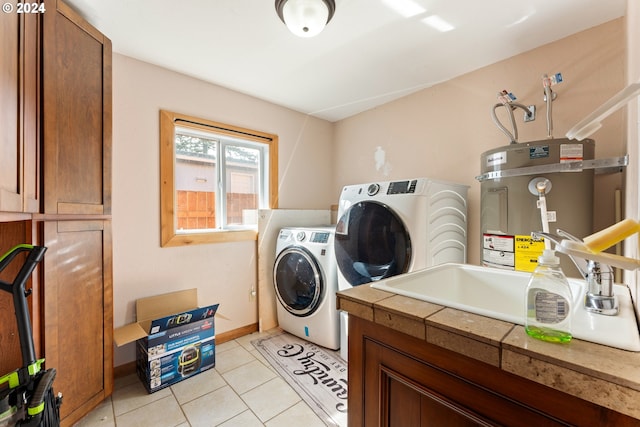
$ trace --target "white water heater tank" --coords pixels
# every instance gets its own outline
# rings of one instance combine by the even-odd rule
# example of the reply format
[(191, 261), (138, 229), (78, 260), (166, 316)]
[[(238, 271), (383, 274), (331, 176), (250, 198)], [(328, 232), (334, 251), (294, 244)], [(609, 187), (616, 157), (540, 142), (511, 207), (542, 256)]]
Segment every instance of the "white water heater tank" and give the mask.
[[(549, 231), (555, 234), (558, 227), (581, 239), (593, 233), (593, 212), (594, 170), (579, 167), (582, 161), (594, 160), (595, 143), (591, 138), (580, 141), (563, 138), (512, 144), (487, 151), (481, 155), (481, 175), (477, 177), (481, 184), (481, 265), (520, 271), (533, 271), (544, 248), (544, 243), (531, 238), (531, 231), (543, 231), (541, 212), (538, 206), (539, 197), (535, 184), (541, 181), (546, 184), (545, 194)], [(568, 257), (561, 256), (562, 268), (568, 276), (581, 277), (579, 272)]]

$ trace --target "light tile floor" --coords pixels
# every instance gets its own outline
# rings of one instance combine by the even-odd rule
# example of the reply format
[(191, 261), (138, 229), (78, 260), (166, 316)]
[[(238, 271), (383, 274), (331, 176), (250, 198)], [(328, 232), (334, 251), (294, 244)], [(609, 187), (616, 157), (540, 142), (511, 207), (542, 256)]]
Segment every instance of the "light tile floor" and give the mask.
[(146, 427), (188, 427), (210, 426), (239, 427), (289, 427), (293, 426), (322, 427), (326, 425), (258, 352), (250, 342), (267, 334), (280, 331), (276, 329), (265, 333), (255, 333), (216, 346), (216, 367), (150, 395), (135, 374), (116, 379), (113, 394), (94, 410), (78, 422), (74, 427)]

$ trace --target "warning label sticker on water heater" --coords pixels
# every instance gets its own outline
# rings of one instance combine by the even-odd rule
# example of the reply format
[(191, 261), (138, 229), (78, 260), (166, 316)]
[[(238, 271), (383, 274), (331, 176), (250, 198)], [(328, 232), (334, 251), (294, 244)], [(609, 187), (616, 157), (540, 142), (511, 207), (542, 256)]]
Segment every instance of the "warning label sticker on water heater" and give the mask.
[(537, 264), (537, 260), (544, 250), (544, 240), (533, 239), (530, 235), (509, 235), (484, 233), (483, 238), (483, 248), (482, 261), (484, 266), (495, 267), (505, 269), (529, 272), (533, 271)]
[(579, 161), (583, 161), (583, 144), (560, 144), (560, 163), (563, 163)]

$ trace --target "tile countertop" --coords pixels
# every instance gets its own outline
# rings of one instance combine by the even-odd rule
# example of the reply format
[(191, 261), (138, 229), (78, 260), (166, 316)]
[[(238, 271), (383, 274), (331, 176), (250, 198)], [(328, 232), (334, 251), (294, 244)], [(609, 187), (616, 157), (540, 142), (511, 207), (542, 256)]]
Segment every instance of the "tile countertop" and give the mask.
[(575, 339), (566, 344), (553, 344), (530, 338), (522, 326), (430, 303), (372, 288), (365, 285), (337, 292), (337, 307), (352, 315), (374, 322), (497, 367), (503, 370), (630, 416), (640, 419), (640, 354)]

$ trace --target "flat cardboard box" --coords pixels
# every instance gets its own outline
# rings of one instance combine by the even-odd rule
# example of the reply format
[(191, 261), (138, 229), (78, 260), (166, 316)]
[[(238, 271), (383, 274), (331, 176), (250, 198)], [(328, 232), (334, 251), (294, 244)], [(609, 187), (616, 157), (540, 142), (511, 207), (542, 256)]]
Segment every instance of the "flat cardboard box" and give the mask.
[(215, 335), (214, 318), (219, 304), (198, 307), (196, 288), (136, 300), (137, 322), (118, 328), (114, 331), (114, 341), (118, 347), (136, 341), (136, 364), (138, 375), (149, 392), (152, 393), (215, 366)]

